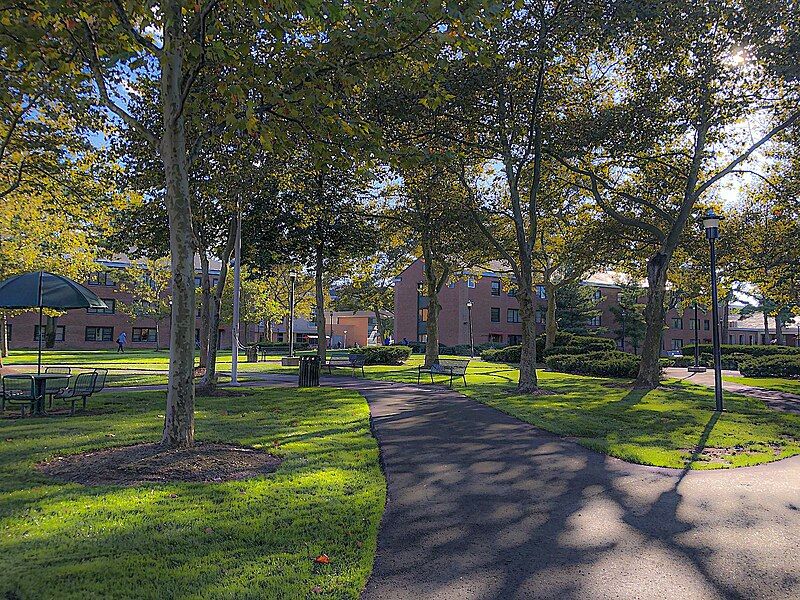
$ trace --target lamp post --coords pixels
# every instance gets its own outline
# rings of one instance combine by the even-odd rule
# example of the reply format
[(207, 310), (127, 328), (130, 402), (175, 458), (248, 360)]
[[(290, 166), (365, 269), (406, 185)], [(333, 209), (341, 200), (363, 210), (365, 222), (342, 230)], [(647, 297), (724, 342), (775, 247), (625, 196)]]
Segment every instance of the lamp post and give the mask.
[(420, 319), (421, 301), (424, 285), (422, 281), (418, 281), (417, 284), (417, 302), (416, 321), (416, 325), (415, 338), (418, 343), (420, 340), (420, 336), (419, 332), (420, 326)]
[(715, 411), (724, 411), (721, 369), (721, 347), (717, 283), (715, 243), (719, 236), (719, 225), (723, 217), (716, 214), (711, 208), (706, 215), (701, 218), (710, 249), (710, 268), (712, 299), (712, 315), (713, 327), (712, 336), (715, 379)]
[(347, 346), (347, 329), (343, 330), (344, 343), (344, 347), (346, 350)]
[(329, 348), (333, 349), (333, 326), (334, 312), (330, 310), (330, 335)]
[(693, 366), (688, 367), (687, 371), (694, 373), (701, 373), (706, 371), (705, 367), (699, 365), (699, 358), (700, 354), (699, 347), (699, 324), (698, 305), (696, 299), (693, 304), (694, 320), (694, 362)]
[(296, 272), (292, 271), (289, 274), (290, 283), (289, 302), (289, 324), (288, 328), (289, 336), (289, 357), (293, 357), (294, 347), (294, 312), (295, 304), (294, 300), (295, 290), (295, 281), (297, 276)]
[(473, 328), (472, 323), (471, 312), (473, 304), (471, 300), (467, 300), (466, 305), (468, 313), (468, 327), (469, 331), (470, 355), (474, 359), (474, 351)]

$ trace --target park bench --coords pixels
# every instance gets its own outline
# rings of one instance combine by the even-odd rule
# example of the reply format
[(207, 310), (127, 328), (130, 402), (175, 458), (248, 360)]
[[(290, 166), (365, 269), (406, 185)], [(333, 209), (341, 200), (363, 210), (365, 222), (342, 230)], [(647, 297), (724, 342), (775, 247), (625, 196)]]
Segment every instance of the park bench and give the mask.
[(102, 391), (105, 387), (108, 371), (108, 369), (98, 368), (90, 372), (82, 373), (78, 375), (72, 380), (70, 385), (55, 393), (53, 397), (58, 400), (70, 401), (71, 405), (70, 414), (74, 414), (76, 400), (81, 397), (83, 409), (85, 409), (87, 404), (87, 399), (91, 396)]
[(421, 382), (421, 373), (429, 373), (431, 378), (431, 383), (434, 383), (434, 375), (440, 375), (449, 376), (449, 387), (452, 388), (454, 379), (458, 378), (462, 378), (465, 386), (467, 385), (466, 378), (466, 372), (470, 359), (439, 359), (438, 362), (429, 367), (421, 366), (418, 367), (418, 384)]
[(339, 354), (334, 354), (327, 357), (324, 366), (328, 368), (329, 374), (332, 374), (332, 367), (351, 367), (353, 371), (353, 375), (356, 376), (356, 369), (361, 369), (362, 377), (365, 376), (364, 368), (366, 357), (362, 354), (355, 353), (347, 355)]

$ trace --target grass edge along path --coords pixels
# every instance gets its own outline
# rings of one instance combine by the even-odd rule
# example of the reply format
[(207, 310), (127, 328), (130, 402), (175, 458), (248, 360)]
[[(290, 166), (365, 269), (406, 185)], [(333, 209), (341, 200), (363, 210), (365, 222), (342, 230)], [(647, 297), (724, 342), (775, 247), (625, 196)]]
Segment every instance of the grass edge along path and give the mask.
[[(197, 439), (261, 447), (284, 459), (277, 471), (265, 477), (215, 484), (145, 484), (134, 487), (91, 487), (57, 483), (34, 470), (35, 463), (55, 456), (158, 439), (163, 423), (163, 392), (106, 393), (97, 397), (96, 411), (75, 417), (0, 420), (0, 598), (276, 598), (358, 598), (372, 570), (379, 523), (385, 504), (385, 480), (379, 466), (378, 446), (370, 431), (369, 409), (364, 398), (355, 392), (330, 388), (310, 390), (262, 388), (239, 398), (197, 398)], [(331, 559), (328, 565), (313, 561), (323, 553)]]
[[(749, 466), (766, 463), (800, 454), (800, 416), (768, 409), (761, 400), (726, 392), (726, 411), (715, 417), (713, 389), (684, 382), (669, 381), (654, 391), (633, 390), (628, 380), (588, 377), (539, 370), (540, 385), (548, 394), (537, 396), (520, 395), (515, 392), (516, 366), (472, 361), (468, 371), (466, 388), (456, 384), (455, 389), (473, 399), (533, 425), (578, 443), (593, 450), (633, 463), (670, 468), (710, 469)], [(415, 355), (405, 366), (374, 366), (365, 368), (367, 378), (416, 384), (418, 359)], [(351, 369), (334, 369), (335, 374), (350, 375)], [(429, 384), (431, 380), (423, 375), (422, 384)], [(437, 383), (447, 383), (445, 378), (438, 378)]]
[(723, 376), (724, 381), (757, 388), (783, 392), (800, 396), (800, 379), (795, 379), (772, 377), (766, 377), (762, 378), (738, 376)]

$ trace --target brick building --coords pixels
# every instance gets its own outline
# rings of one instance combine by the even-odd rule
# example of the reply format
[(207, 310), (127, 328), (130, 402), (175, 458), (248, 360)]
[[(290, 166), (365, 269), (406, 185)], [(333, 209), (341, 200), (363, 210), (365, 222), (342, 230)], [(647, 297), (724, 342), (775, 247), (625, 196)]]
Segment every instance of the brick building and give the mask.
[[(482, 270), (473, 277), (463, 277), (449, 281), (440, 293), (439, 298), (442, 308), (439, 321), (440, 343), (447, 345), (469, 344), (469, 327), (467, 301), (471, 301), (474, 345), (490, 342), (511, 345), (521, 343), (521, 328), (518, 303), (508, 282), (509, 276), (503, 277), (502, 264), (494, 263), (489, 267), (496, 270)], [(424, 341), (428, 299), (418, 293), (418, 283), (424, 281), (424, 262), (419, 258), (396, 277), (394, 283), (395, 319), (394, 340)], [(587, 278), (582, 284), (593, 287), (599, 313), (586, 327), (606, 337), (616, 337), (613, 332), (620, 328), (611, 309), (618, 301), (620, 287), (611, 273), (598, 273)], [(662, 342), (662, 352), (673, 351), (694, 343), (694, 314), (692, 308), (681, 312), (674, 310), (668, 311)], [(728, 339), (723, 343), (742, 344), (763, 344), (764, 331), (754, 326), (753, 319), (741, 321), (731, 319), (729, 326)], [(544, 333), (547, 300), (544, 287), (537, 286), (537, 331)], [(711, 314), (698, 311), (699, 339), (701, 343), (711, 343)], [(797, 331), (785, 330), (785, 344), (797, 345)], [(626, 349), (631, 350), (629, 342)]]
[[(127, 336), (129, 349), (152, 349), (156, 347), (155, 322), (148, 318), (133, 318), (120, 310), (121, 304), (131, 301), (131, 296), (120, 290), (114, 273), (131, 266), (131, 261), (125, 256), (116, 256), (111, 259), (98, 261), (98, 270), (83, 284), (108, 304), (108, 310), (86, 309), (71, 310), (57, 317), (55, 349), (71, 349), (94, 350), (116, 348), (116, 338), (124, 331)], [(37, 348), (38, 316), (37, 311), (30, 311), (7, 319), (9, 349)], [(241, 344), (257, 340), (259, 327), (254, 324), (243, 325), (240, 336)], [(169, 346), (170, 325), (168, 318), (161, 322), (159, 329), (160, 347), (165, 348)], [(231, 346), (230, 324), (222, 323), (220, 329), (220, 347), (228, 350)], [(219, 264), (212, 264), (211, 272), (214, 284), (219, 273)], [(196, 322), (196, 335), (199, 340), (200, 321), (199, 312)], [(196, 283), (200, 286), (200, 273), (198, 261)]]

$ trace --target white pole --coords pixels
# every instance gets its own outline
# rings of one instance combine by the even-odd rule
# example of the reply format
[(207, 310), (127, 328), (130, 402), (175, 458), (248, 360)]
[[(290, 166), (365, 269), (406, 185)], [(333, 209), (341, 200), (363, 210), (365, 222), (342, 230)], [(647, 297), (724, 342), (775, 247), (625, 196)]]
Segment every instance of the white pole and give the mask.
[(233, 305), (232, 342), (231, 385), (235, 386), (239, 385), (238, 378), (238, 360), (239, 338), (240, 314), (240, 296), (241, 274), (241, 210), (239, 209), (237, 213), (237, 226), (235, 244), (234, 283)]

